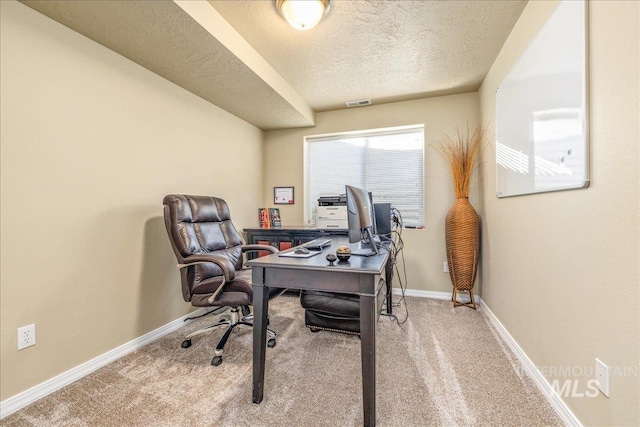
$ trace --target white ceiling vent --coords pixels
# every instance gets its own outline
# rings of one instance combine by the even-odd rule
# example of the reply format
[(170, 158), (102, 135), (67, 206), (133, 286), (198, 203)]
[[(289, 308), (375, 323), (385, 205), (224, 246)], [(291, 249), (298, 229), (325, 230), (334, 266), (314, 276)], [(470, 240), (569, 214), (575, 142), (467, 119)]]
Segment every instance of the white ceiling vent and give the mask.
[(366, 100), (361, 100), (351, 101), (345, 102), (346, 106), (350, 108), (355, 107), (370, 105), (371, 105), (371, 100), (369, 99), (364, 99)]

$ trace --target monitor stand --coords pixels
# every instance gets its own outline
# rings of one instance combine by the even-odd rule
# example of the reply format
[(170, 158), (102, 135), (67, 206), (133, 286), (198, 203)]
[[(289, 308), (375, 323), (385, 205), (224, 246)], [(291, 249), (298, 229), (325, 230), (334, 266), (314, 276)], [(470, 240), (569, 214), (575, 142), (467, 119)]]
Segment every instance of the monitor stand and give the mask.
[[(366, 229), (367, 236), (367, 240), (364, 239), (357, 243), (357, 248), (351, 248), (351, 255), (362, 256), (372, 256), (378, 254), (378, 246), (376, 246), (380, 244), (380, 239), (376, 236), (373, 235), (370, 228)], [(378, 243), (376, 245), (376, 238)]]

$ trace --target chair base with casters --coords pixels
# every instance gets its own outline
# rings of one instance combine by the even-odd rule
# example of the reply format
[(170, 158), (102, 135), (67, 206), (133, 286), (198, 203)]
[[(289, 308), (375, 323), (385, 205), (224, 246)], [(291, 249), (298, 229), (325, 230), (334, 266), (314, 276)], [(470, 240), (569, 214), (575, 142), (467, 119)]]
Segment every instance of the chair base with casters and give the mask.
[[(192, 344), (192, 338), (198, 335), (210, 332), (221, 327), (227, 326), (215, 349), (213, 358), (210, 363), (215, 366), (219, 366), (222, 362), (222, 356), (224, 351), (224, 347), (235, 328), (239, 326), (252, 328), (254, 324), (249, 321), (253, 319), (253, 317), (248, 306), (242, 306), (241, 308), (237, 307), (232, 307), (230, 311), (230, 316), (221, 316), (218, 322), (205, 328), (195, 331), (187, 335), (181, 345), (182, 348), (189, 348)], [(267, 342), (267, 346), (271, 348), (276, 346), (276, 332), (267, 327), (267, 335), (270, 337)], [(240, 317), (240, 309), (242, 312), (242, 317)]]

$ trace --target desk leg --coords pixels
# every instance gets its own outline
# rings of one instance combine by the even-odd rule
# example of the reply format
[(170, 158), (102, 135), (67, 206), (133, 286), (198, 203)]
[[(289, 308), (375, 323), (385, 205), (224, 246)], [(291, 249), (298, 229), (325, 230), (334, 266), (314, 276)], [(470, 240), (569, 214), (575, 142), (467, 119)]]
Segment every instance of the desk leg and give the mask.
[(262, 285), (253, 284), (253, 306), (254, 310), (253, 327), (253, 403), (260, 403), (263, 398), (265, 369), (266, 341), (267, 329), (268, 297), (268, 288)]
[(386, 307), (387, 314), (392, 314), (393, 306), (393, 297), (392, 293), (393, 287), (392, 281), (393, 277), (393, 264), (392, 260), (390, 256), (385, 267), (386, 297)]
[(363, 391), (364, 426), (371, 427), (375, 426), (376, 408), (376, 300), (375, 296), (360, 295), (360, 328), (362, 369)]

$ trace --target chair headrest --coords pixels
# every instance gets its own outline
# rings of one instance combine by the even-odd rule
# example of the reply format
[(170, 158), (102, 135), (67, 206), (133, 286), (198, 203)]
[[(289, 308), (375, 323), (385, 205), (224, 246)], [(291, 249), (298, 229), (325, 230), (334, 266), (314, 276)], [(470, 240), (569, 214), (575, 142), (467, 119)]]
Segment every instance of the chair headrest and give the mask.
[(163, 204), (170, 206), (174, 214), (176, 215), (175, 220), (179, 222), (201, 223), (204, 222), (220, 222), (230, 220), (230, 211), (227, 202), (220, 198), (208, 196), (188, 195), (179, 195), (171, 194), (164, 197)]

